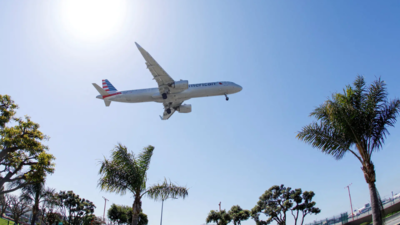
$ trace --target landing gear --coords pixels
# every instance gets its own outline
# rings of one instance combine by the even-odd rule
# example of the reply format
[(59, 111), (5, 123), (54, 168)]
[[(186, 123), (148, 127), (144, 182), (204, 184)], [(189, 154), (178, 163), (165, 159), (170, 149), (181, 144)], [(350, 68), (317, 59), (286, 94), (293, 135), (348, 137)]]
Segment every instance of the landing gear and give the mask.
[(226, 98), (226, 101), (230, 100), (229, 99), (229, 97), (225, 94), (224, 94)]
[(171, 109), (169, 108), (167, 109), (166, 110), (167, 114), (171, 114)]
[(167, 94), (165, 93), (163, 93), (162, 96), (163, 99), (167, 99)]

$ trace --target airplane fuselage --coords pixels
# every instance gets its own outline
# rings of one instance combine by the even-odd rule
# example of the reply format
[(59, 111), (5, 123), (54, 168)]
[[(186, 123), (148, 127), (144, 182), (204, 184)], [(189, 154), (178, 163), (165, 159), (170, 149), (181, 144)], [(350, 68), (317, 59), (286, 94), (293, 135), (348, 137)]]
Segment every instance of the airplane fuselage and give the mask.
[(173, 92), (169, 93), (167, 99), (163, 99), (160, 93), (158, 88), (139, 89), (133, 90), (110, 92), (110, 95), (99, 95), (95, 98), (111, 101), (130, 103), (153, 102), (168, 102), (173, 101), (180, 100), (184, 101), (192, 98), (207, 97), (212, 96), (227, 95), (236, 93), (242, 90), (242, 87), (232, 82), (224, 81), (215, 82), (192, 84), (189, 85), (188, 89), (180, 92), (174, 93)]

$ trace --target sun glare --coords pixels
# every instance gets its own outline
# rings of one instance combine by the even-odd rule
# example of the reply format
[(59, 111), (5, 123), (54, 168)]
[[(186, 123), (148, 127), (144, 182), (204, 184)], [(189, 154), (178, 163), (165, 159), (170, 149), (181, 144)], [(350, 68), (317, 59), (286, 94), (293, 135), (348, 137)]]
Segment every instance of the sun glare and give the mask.
[(104, 39), (116, 33), (122, 24), (126, 14), (127, 0), (67, 0), (62, 2), (61, 0), (62, 20), (66, 28), (72, 35), (85, 40), (91, 40), (91, 41)]

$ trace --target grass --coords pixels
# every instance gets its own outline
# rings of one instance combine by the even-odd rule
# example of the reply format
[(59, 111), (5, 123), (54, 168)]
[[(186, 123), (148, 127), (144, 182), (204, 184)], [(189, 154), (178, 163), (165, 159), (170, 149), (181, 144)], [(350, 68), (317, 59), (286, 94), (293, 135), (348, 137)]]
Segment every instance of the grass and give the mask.
[(367, 225), (371, 223), (372, 222), (365, 222), (361, 224), (359, 225)]
[(399, 213), (400, 211), (399, 209), (399, 211), (393, 212), (386, 215), (385, 216), (384, 218), (386, 218), (395, 214)]
[(6, 220), (8, 219), (0, 218), (0, 225), (14, 225), (14, 222), (12, 221)]

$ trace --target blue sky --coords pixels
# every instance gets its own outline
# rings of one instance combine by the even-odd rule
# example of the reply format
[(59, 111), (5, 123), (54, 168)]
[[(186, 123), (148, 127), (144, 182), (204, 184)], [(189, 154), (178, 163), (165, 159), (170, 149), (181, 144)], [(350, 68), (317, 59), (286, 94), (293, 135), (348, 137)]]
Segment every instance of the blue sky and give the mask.
[[(1, 75), (0, 94), (10, 94), (20, 107), (18, 116), (29, 115), (51, 139), (46, 143), (56, 158), (56, 171), (48, 180), (48, 186), (61, 190), (71, 190), (97, 204), (96, 215), (103, 216), (104, 196), (112, 203), (130, 205), (134, 202), (132, 196), (103, 192), (97, 187), (99, 160), (109, 156), (111, 149), (120, 142), (136, 153), (149, 144), (156, 147), (148, 175), (148, 184), (161, 183), (165, 176), (178, 184), (189, 186), (189, 197), (184, 200), (167, 201), (164, 205), (163, 224), (203, 224), (209, 211), (218, 208), (219, 201), (226, 210), (237, 204), (250, 210), (264, 191), (273, 185), (284, 185), (316, 192), (315, 200), (322, 211), (319, 215), (306, 217), (306, 222), (325, 218), (350, 210), (348, 195), (345, 186), (352, 183), (351, 190), (354, 208), (359, 208), (369, 201), (369, 193), (359, 163), (349, 154), (339, 162), (295, 138), (296, 132), (313, 120), (307, 115), (333, 93), (340, 91), (360, 74), (369, 82), (380, 76), (386, 81), (390, 98), (399, 97), (400, 67), (400, 2), (350, 1), (170, 1), (145, 1), (116, 1), (104, 9), (90, 3), (86, 5), (52, 1), (4, 1), (0, 3), (0, 71)], [(244, 91), (231, 96), (227, 103), (223, 96), (188, 100), (194, 110), (189, 114), (176, 114), (167, 121), (161, 121), (162, 106), (155, 103), (129, 104), (113, 103), (107, 109), (102, 102), (94, 97), (98, 94), (91, 84), (107, 77), (118, 90), (157, 87), (134, 43), (135, 41), (145, 48), (174, 79), (187, 79), (191, 83), (217, 81), (232, 81), (242, 86)], [(382, 196), (389, 196), (391, 191), (400, 192), (399, 129), (393, 128), (383, 149), (373, 155), (377, 176), (377, 186)], [(149, 216), (150, 224), (159, 224), (161, 203), (145, 198), (143, 202), (143, 211)], [(250, 219), (242, 225), (254, 224)], [(289, 215), (288, 224), (293, 223)]]

